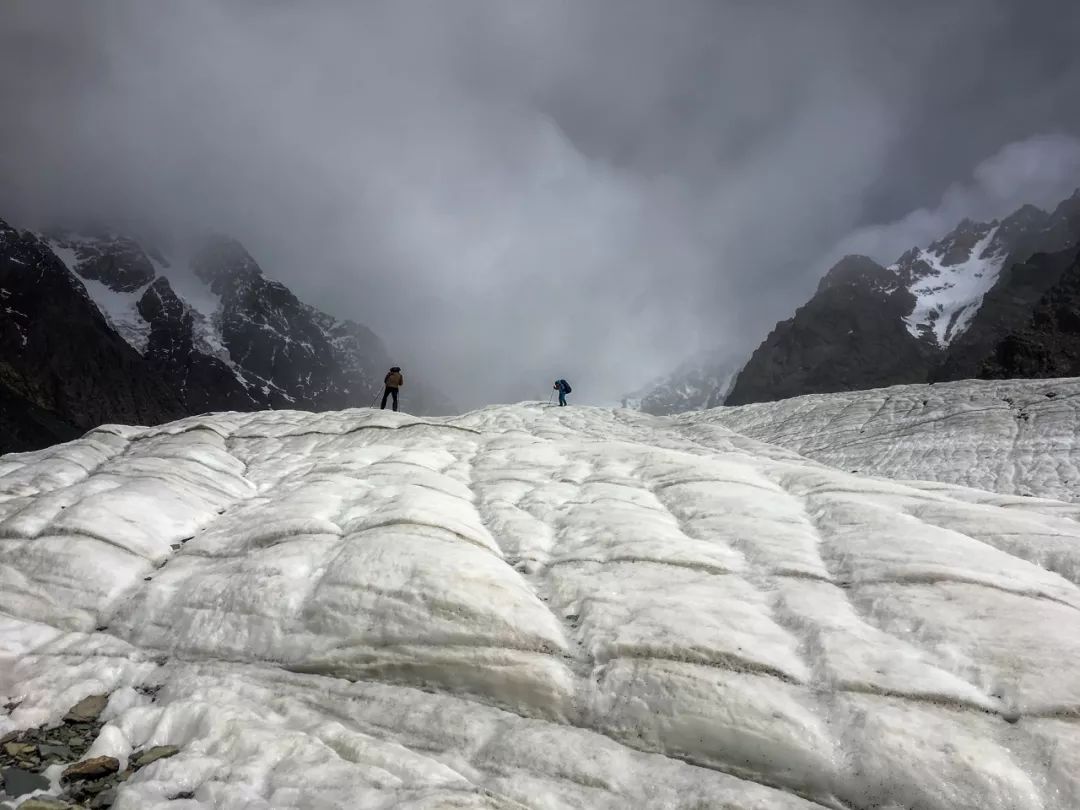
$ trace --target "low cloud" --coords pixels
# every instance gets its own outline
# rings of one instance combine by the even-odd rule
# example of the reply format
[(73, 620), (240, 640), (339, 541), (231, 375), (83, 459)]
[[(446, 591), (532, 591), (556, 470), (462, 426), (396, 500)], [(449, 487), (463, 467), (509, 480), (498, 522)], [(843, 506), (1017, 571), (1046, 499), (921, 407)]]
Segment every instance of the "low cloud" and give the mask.
[[(1025, 199), (1045, 201), (1061, 183), (1047, 165), (1067, 171), (1070, 136), (1080, 135), (1080, 58), (1071, 33), (1080, 27), (1080, 11), (1072, 0), (965, 0), (879, 4), (840, 0), (821, 3), (616, 0), (547, 0), (537, 3), (385, 1), (305, 4), (225, 0), (154, 4), (123, 0), (73, 4), (46, 0), (9, 0), (0, 10), (0, 216), (26, 225), (78, 215), (137, 222), (158, 233), (213, 227), (241, 238), (266, 269), (311, 303), (369, 324), (386, 340), (399, 364), (433, 381), (463, 406), (545, 396), (556, 375), (572, 380), (577, 401), (609, 402), (714, 345), (746, 352), (811, 292), (832, 246), (850, 241), (892, 260), (892, 243), (918, 242), (963, 215), (988, 216)], [(944, 201), (934, 212), (902, 216), (936, 198)], [(900, 219), (897, 231), (865, 228)], [(1039, 131), (1063, 135), (1029, 141)]]
[(1080, 138), (1059, 134), (1036, 136), (1006, 145), (996, 154), (976, 166), (970, 180), (951, 184), (935, 207), (917, 209), (893, 222), (861, 228), (843, 239), (821, 264), (827, 267), (844, 255), (855, 253), (867, 255), (884, 264), (890, 264), (911, 247), (927, 245), (948, 233), (964, 218), (985, 221), (1003, 218), (1026, 203), (1050, 209), (1080, 187)]

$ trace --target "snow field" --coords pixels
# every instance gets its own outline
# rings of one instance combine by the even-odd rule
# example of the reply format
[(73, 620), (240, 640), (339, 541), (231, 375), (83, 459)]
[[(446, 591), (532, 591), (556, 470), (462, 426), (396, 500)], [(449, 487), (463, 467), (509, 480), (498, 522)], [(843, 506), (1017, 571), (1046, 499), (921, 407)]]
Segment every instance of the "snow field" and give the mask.
[[(281, 411), (195, 417), (157, 428), (102, 428), (66, 445), (0, 459), (0, 657), (0, 697), (22, 701), (0, 724), (0, 733), (52, 721), (87, 693), (111, 693), (106, 726), (93, 752), (125, 757), (141, 746), (170, 743), (182, 751), (139, 772), (120, 792), (117, 808), (750, 808), (879, 808), (1063, 810), (1080, 804), (1080, 785), (1070, 765), (1079, 749), (1080, 508), (1056, 501), (998, 496), (944, 483), (911, 485), (854, 475), (739, 435), (715, 423), (717, 411), (671, 420), (612, 410), (532, 405), (489, 408), (456, 418), (420, 421), (404, 414), (358, 410), (321, 414)], [(137, 688), (161, 685), (155, 700)]]

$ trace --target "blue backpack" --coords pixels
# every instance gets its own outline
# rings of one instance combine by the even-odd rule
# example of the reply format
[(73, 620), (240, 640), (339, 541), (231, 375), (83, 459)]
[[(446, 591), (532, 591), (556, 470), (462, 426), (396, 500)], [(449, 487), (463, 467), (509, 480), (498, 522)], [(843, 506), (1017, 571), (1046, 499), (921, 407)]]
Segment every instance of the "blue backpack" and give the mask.
[(564, 379), (560, 379), (557, 384), (560, 385), (562, 391), (566, 394), (572, 393), (572, 389), (569, 383)]

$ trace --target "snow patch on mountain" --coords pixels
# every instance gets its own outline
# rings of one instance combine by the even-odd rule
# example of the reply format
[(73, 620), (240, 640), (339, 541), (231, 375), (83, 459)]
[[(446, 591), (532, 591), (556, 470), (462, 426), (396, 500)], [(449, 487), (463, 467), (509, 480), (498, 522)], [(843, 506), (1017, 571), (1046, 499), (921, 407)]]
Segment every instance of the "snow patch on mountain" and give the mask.
[[(913, 311), (904, 320), (909, 332), (916, 337), (931, 333), (938, 347), (947, 347), (954, 339), (967, 330), (985, 295), (995, 284), (1006, 259), (1006, 253), (994, 250), (994, 239), (998, 229), (996, 224), (989, 228), (961, 261), (949, 262), (950, 250), (944, 245), (926, 250), (916, 249), (907, 259), (921, 270), (909, 288), (916, 300)], [(898, 274), (902, 268), (899, 262), (888, 269)]]
[[(94, 304), (121, 336), (141, 354), (146, 354), (151, 326), (138, 311), (138, 303), (155, 278), (165, 277), (176, 294), (185, 305), (193, 318), (193, 336), (199, 350), (224, 362), (235, 370), (235, 366), (223, 342), (220, 327), (215, 321), (221, 307), (221, 297), (193, 271), (189, 257), (167, 257), (157, 250), (144, 251), (155, 273), (146, 283), (132, 289), (116, 289), (116, 285), (85, 276), (85, 253), (99, 248), (103, 238), (66, 232), (62, 237), (51, 237), (47, 242), (52, 250), (81, 281)], [(243, 382), (243, 377), (237, 372), (237, 379)]]
[[(1064, 810), (1080, 805), (1080, 784), (1071, 771), (1080, 742), (1074, 718), (1080, 707), (1080, 506), (943, 485), (907, 485), (836, 470), (716, 425), (715, 414), (660, 419), (632, 412), (527, 404), (428, 420), (379, 411), (229, 413), (190, 418), (157, 428), (106, 427), (64, 446), (0, 458), (0, 700), (0, 734), (58, 721), (73, 703), (91, 693), (110, 696), (93, 753), (127, 760), (150, 745), (175, 744), (180, 753), (134, 774), (118, 788), (119, 810), (234, 807), (703, 808), (919, 807), (928, 810)], [(991, 420), (987, 439), (1001, 456), (1018, 452)], [(959, 470), (973, 461), (958, 451), (950, 463)]]
[(151, 327), (138, 312), (137, 304), (150, 282), (129, 290), (116, 290), (100, 280), (83, 276), (79, 271), (83, 259), (76, 250), (80, 244), (91, 244), (93, 240), (73, 235), (61, 241), (48, 239), (47, 243), (52, 251), (80, 280), (91, 300), (105, 318), (120, 336), (142, 354), (146, 352)]

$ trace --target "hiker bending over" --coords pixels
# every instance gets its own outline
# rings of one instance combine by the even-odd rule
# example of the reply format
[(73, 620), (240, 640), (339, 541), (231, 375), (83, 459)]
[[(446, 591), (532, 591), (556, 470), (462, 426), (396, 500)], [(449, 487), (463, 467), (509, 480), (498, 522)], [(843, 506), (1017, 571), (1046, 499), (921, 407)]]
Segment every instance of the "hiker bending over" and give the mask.
[(403, 377), (400, 367), (391, 367), (384, 379), (385, 389), (382, 399), (381, 409), (386, 409), (387, 399), (392, 396), (393, 402), (393, 411), (398, 411), (399, 397), (399, 390), (403, 385)]
[(553, 388), (559, 392), (559, 406), (567, 406), (566, 395), (572, 392), (571, 385), (564, 379), (560, 379), (555, 381)]

